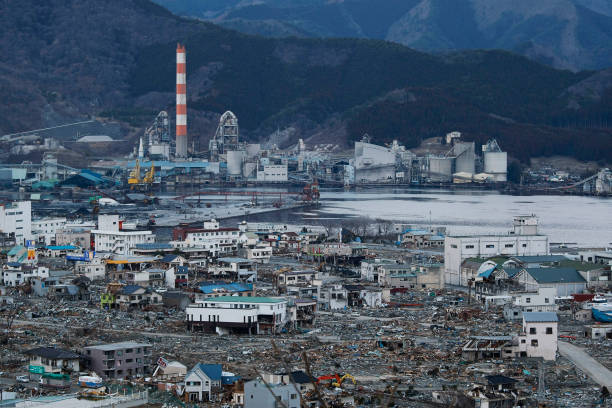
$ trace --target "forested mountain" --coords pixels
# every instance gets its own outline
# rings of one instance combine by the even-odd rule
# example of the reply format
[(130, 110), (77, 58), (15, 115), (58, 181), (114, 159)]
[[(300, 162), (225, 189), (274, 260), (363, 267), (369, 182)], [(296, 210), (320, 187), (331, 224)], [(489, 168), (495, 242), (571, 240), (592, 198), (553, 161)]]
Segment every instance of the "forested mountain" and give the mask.
[(208, 20), (239, 31), (267, 36), (344, 37), (382, 39), (396, 42), (418, 50), (442, 52), (471, 49), (502, 49), (519, 53), (537, 61), (561, 68), (576, 70), (612, 67), (612, 2), (608, 0), (354, 0), (333, 1), (317, 0), (204, 1), (200, 0), (154, 0), (176, 13)]
[(423, 138), (442, 135), (454, 129), (464, 132), (467, 138), (482, 141), (494, 136), (514, 156), (523, 159), (533, 156), (560, 154), (595, 160), (612, 158), (612, 71), (591, 71), (573, 72), (555, 69), (504, 51), (467, 51), (434, 56), (381, 40), (351, 39), (284, 39), (245, 35), (209, 23), (176, 17), (166, 10), (146, 0), (50, 0), (42, 4), (34, 0), (4, 1), (0, 5), (0, 52), (0, 129), (3, 133), (40, 127), (92, 115), (118, 120), (136, 130), (149, 123), (160, 109), (174, 111), (175, 51), (178, 40), (187, 46), (189, 136), (201, 147), (214, 132), (218, 115), (229, 108), (238, 115), (242, 137), (252, 140), (266, 140), (280, 128), (283, 137), (274, 139), (282, 145), (290, 145), (300, 137), (311, 141), (333, 143), (346, 146), (367, 132), (379, 143), (398, 139), (409, 147), (417, 146)]

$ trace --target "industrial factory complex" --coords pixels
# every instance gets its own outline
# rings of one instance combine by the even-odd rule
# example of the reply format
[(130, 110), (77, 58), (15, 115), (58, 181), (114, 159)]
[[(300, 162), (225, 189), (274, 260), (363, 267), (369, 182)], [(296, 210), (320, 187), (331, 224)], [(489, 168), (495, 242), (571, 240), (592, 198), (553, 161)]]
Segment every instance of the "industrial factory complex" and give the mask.
[[(168, 111), (161, 111), (144, 130), (135, 143), (102, 135), (91, 135), (68, 141), (42, 136), (49, 128), (1, 136), (0, 143), (6, 147), (7, 154), (21, 155), (43, 152), (41, 162), (26, 161), (10, 164), (0, 164), (0, 183), (6, 187), (17, 186), (34, 191), (42, 191), (58, 186), (74, 186), (101, 189), (127, 189), (140, 192), (187, 188), (204, 185), (229, 186), (250, 186), (270, 184), (303, 185), (315, 182), (320, 185), (344, 187), (386, 185), (421, 186), (475, 186), (481, 188), (505, 189), (508, 181), (509, 157), (493, 137), (484, 146), (465, 140), (457, 130), (433, 139), (416, 154), (394, 140), (385, 145), (373, 144), (367, 133), (349, 150), (339, 150), (332, 145), (316, 144), (309, 146), (301, 139), (283, 150), (268, 142), (256, 143), (241, 138), (238, 118), (230, 109), (221, 115), (216, 129), (205, 151), (195, 151), (194, 135), (190, 136), (187, 101), (186, 48), (179, 43), (176, 50), (176, 112), (174, 127)], [(521, 190), (532, 180), (540, 191), (552, 193), (573, 193), (606, 195), (612, 193), (612, 172), (603, 168), (585, 179), (553, 168), (543, 172), (514, 175), (520, 179)], [(94, 154), (83, 169), (68, 166), (57, 158), (66, 146), (95, 152), (103, 147), (108, 154), (101, 159)], [(131, 154), (117, 155), (113, 146), (126, 146)], [(50, 129), (64, 128), (68, 131), (71, 125), (62, 125)]]

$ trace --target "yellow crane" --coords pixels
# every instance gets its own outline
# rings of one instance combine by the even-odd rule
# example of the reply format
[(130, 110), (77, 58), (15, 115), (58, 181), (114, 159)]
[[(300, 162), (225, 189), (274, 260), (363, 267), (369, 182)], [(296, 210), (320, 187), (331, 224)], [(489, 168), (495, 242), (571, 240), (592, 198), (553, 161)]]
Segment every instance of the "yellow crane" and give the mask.
[(144, 184), (149, 184), (149, 185), (153, 184), (155, 175), (154, 163), (152, 160), (150, 169), (146, 172), (143, 181)]
[(140, 175), (140, 163), (138, 159), (137, 158), (136, 163), (134, 169), (131, 171), (128, 180), (128, 184), (133, 185), (135, 185), (140, 184), (141, 180)]

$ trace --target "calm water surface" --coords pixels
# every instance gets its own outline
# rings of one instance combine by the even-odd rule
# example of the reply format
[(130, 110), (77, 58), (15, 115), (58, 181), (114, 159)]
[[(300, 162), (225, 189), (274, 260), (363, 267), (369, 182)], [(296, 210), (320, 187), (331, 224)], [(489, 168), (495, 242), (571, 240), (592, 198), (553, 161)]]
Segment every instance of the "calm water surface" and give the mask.
[(332, 191), (322, 191), (321, 196), (322, 205), (319, 209), (305, 211), (299, 214), (306, 220), (338, 219), (363, 216), (423, 225), (444, 225), (448, 227), (448, 232), (453, 234), (476, 233), (505, 233), (511, 229), (512, 219), (514, 215), (535, 214), (540, 218), (540, 230), (550, 236), (551, 242), (577, 243), (582, 246), (604, 246), (612, 243), (612, 199), (581, 196), (513, 196), (500, 194), (496, 192), (469, 191), (407, 190), (375, 189), (358, 192)]

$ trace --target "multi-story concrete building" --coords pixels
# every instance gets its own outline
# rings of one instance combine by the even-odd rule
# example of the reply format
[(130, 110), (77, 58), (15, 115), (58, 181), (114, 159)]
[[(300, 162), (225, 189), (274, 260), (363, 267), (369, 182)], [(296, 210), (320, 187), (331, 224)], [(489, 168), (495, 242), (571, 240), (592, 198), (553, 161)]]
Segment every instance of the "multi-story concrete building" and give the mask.
[(220, 275), (235, 279), (241, 280), (256, 281), (257, 279), (257, 263), (248, 259), (236, 257), (222, 257), (217, 259), (217, 265), (211, 266), (209, 268), (209, 273), (216, 275)]
[(58, 245), (76, 245), (85, 250), (89, 250), (91, 247), (91, 230), (87, 229), (74, 229), (70, 230), (66, 229), (61, 229), (56, 231), (55, 238), (55, 243)]
[(286, 164), (276, 165), (272, 164), (262, 165), (262, 168), (257, 170), (257, 182), (286, 182), (288, 179), (288, 168)]
[(555, 296), (557, 296), (557, 292), (556, 288), (550, 287), (546, 288), (542, 287), (536, 292), (530, 292), (514, 294), (512, 304), (507, 305), (504, 309), (504, 317), (508, 320), (517, 320), (522, 319), (523, 312), (555, 312), (558, 310), (558, 306), (555, 302)]
[(320, 297), (318, 300), (318, 308), (321, 310), (337, 310), (344, 309), (348, 307), (348, 292), (346, 288), (341, 284), (332, 284), (321, 287), (319, 291)]
[(2, 273), (2, 280), (4, 285), (13, 287), (21, 285), (26, 282), (28, 282), (34, 278), (49, 278), (50, 273), (49, 268), (40, 266), (36, 267), (28, 265), (12, 265), (10, 263), (4, 266)]
[(32, 239), (31, 203), (30, 201), (22, 201), (5, 204), (0, 204), (0, 232), (10, 234), (14, 234), (16, 242), (19, 244), (24, 244), (26, 240)]
[(393, 269), (393, 270), (384, 274), (384, 286), (391, 288), (428, 289), (440, 289), (444, 287), (444, 278), (443, 274), (444, 268), (443, 264), (439, 263), (427, 263), (425, 264), (418, 264), (410, 265), (407, 269), (405, 264), (404, 269), (400, 270)]
[(173, 240), (171, 243), (173, 247), (181, 249), (194, 248), (200, 248), (205, 250), (212, 256), (218, 256), (224, 254), (230, 254), (236, 251), (238, 246), (238, 241), (240, 237), (240, 230), (237, 228), (220, 228), (219, 222), (213, 219), (209, 221), (205, 221), (202, 228), (178, 227), (173, 230)]
[(32, 221), (32, 233), (33, 237), (36, 241), (45, 245), (49, 245), (56, 244), (56, 235), (57, 231), (63, 229), (66, 223), (66, 218), (62, 217), (55, 218), (47, 218), (35, 220)]
[(94, 371), (103, 378), (114, 379), (122, 379), (128, 377), (139, 377), (150, 373), (150, 368), (152, 363), (151, 344), (127, 341), (123, 342), (84, 347), (83, 354), (88, 360), (90, 369)]
[(406, 273), (410, 271), (410, 265), (398, 263), (396, 260), (388, 259), (381, 259), (377, 258), (372, 260), (365, 260), (361, 262), (361, 279), (372, 282), (381, 283), (385, 281), (385, 275)]
[(202, 331), (224, 333), (234, 332), (239, 333), (278, 333), (288, 320), (287, 311), (287, 300), (283, 298), (224, 296), (201, 300), (186, 307), (187, 327), (192, 331)]
[(313, 270), (302, 270), (296, 271), (290, 270), (292, 271), (282, 271), (277, 273), (276, 277), (278, 286), (299, 285), (304, 285), (311, 284), (318, 279), (318, 272)]
[(522, 331), (518, 337), (518, 353), (520, 356), (533, 357), (541, 357), (545, 360), (556, 360), (556, 354), (558, 347), (558, 317), (556, 313), (552, 312), (523, 312), (523, 324)]
[(138, 244), (153, 243), (155, 240), (155, 236), (151, 231), (145, 230), (124, 230), (118, 215), (99, 215), (98, 220), (98, 229), (90, 231), (94, 235), (95, 250), (99, 252), (111, 252), (117, 254), (129, 255), (132, 254), (132, 249)]
[(538, 233), (538, 218), (533, 216), (519, 216), (514, 218), (514, 229), (506, 235), (483, 235), (461, 236), (446, 236), (444, 248), (445, 264), (445, 283), (450, 285), (467, 286), (470, 277), (463, 274), (461, 266), (463, 260), (470, 258), (480, 258), (484, 259), (500, 255), (507, 256), (518, 256), (549, 255), (549, 249), (548, 236)]

